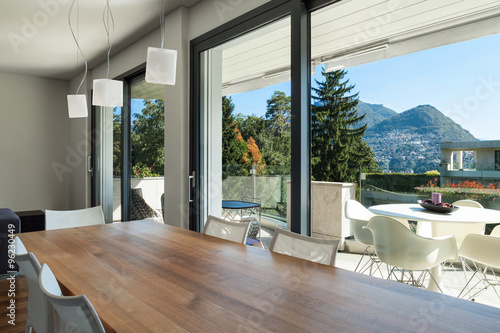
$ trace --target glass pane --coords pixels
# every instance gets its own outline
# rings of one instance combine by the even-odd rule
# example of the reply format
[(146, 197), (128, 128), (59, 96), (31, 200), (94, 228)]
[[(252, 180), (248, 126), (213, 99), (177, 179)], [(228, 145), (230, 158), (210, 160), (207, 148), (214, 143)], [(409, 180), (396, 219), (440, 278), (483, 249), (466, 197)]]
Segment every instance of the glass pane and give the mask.
[[(209, 215), (222, 216), (234, 220), (256, 219), (262, 223), (261, 235), (264, 239), (264, 243), (268, 244), (275, 228), (279, 226), (286, 228), (287, 206), (287, 182), (290, 178), (290, 114), (291, 108), (290, 85), (290, 20), (286, 18), (202, 53), (202, 92), (202, 108), (204, 112), (204, 172), (205, 186), (203, 192), (205, 217)], [(260, 208), (261, 216), (259, 220), (259, 210), (251, 209), (223, 209), (223, 202), (228, 200), (256, 203)], [(259, 239), (259, 230), (257, 222), (252, 222), (249, 238)]]
[(122, 108), (113, 108), (113, 221), (117, 222), (122, 220), (121, 215), (121, 176), (122, 168), (121, 170), (122, 160), (122, 152), (121, 148), (122, 136), (121, 128), (122, 124)]
[(131, 84), (131, 111), (132, 115), (131, 134), (131, 185), (132, 189), (131, 196), (131, 220), (151, 219), (163, 223), (162, 206), (162, 197), (164, 190), (164, 160), (165, 156), (164, 145), (164, 85), (150, 84), (143, 80)]
[[(312, 185), (312, 233), (341, 237), (347, 252), (356, 253), (367, 248), (360, 239), (348, 238), (355, 233), (342, 209), (346, 200), (355, 199), (378, 213), (397, 218), (420, 236), (433, 236), (455, 235), (458, 249), (470, 228), (450, 220), (447, 228), (431, 219), (432, 223), (423, 221), (411, 212), (428, 212), (418, 204), (419, 200), (441, 197), (442, 204), (466, 199), (478, 202), (486, 209), (500, 209), (498, 202), (500, 174), (494, 169), (495, 151), (500, 147), (497, 125), (500, 96), (495, 79), (499, 73), (496, 59), (500, 53), (500, 35), (489, 29), (489, 10), (498, 10), (499, 4), (491, 1), (459, 2), (422, 1), (418, 2), (352, 0), (340, 2), (311, 14), (311, 60), (316, 67), (312, 88), (312, 178), (320, 183)], [(355, 265), (337, 261), (337, 266), (354, 269)], [(479, 216), (486, 211), (467, 207), (461, 202), (461, 210), (476, 209)], [(330, 216), (328, 225), (317, 217)], [(356, 209), (363, 216), (364, 208), (359, 204)], [(485, 226), (487, 235), (492, 227)], [(461, 214), (459, 209), (452, 214)]]

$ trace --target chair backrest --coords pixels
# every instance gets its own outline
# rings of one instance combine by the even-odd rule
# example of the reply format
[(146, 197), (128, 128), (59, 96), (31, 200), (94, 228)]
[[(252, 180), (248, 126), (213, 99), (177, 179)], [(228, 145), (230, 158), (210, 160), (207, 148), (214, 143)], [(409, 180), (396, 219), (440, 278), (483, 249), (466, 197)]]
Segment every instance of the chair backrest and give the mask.
[(472, 234), (468, 234), (465, 238), (460, 248), (459, 253), (461, 257), (481, 263), (491, 267), (500, 268), (500, 237), (488, 235)]
[(59, 317), (60, 327), (62, 332), (100, 333), (105, 332), (103, 325), (93, 306), (85, 295), (73, 296), (61, 296), (57, 293), (59, 289), (58, 283), (54, 275), (48, 266), (44, 264), (40, 272), (39, 282), (40, 288), (55, 309)]
[[(468, 234), (484, 234), (486, 224), (482, 223), (434, 223), (432, 228), (434, 232), (438, 235), (454, 235), (457, 242), (457, 248), (461, 247), (463, 241)], [(467, 207), (483, 208), (483, 206), (478, 202), (471, 200), (460, 200), (453, 202), (453, 205)]]
[(456, 206), (472, 207), (481, 208), (485, 208), (478, 202), (473, 200), (465, 199), (464, 200), (460, 200), (453, 202), (453, 205)]
[(250, 223), (232, 222), (219, 218), (209, 215), (206, 221), (203, 232), (204, 234), (244, 244), (245, 243), (250, 225)]
[(456, 260), (457, 256), (457, 248), (454, 236), (447, 236), (434, 239), (422, 237), (417, 235), (402, 224), (396, 220), (382, 216), (374, 216), (369, 222), (366, 227), (372, 231), (375, 250), (380, 260), (390, 265), (405, 269), (414, 270), (428, 269), (438, 265), (447, 260)]
[(49, 305), (46, 298), (40, 288), (39, 283), (39, 275), (41, 267), (37, 259), (33, 253), (28, 253), (22, 241), (16, 235), (15, 242), (15, 260), (23, 272), (28, 286), (28, 295), (27, 318), (30, 325), (34, 328), (36, 332), (43, 333), (53, 332), (54, 320), (52, 306)]
[(492, 236), (496, 236), (500, 237), (500, 225), (498, 225), (491, 231), (490, 235)]
[(337, 252), (340, 241), (339, 239), (320, 239), (297, 234), (280, 228), (277, 228), (274, 232), (272, 240), (269, 249), (271, 251), (323, 264), (334, 266)]
[(60, 229), (93, 225), (103, 224), (105, 223), (104, 218), (102, 211), (101, 206), (94, 207), (78, 210), (59, 211), (51, 210), (46, 210), (45, 214), (46, 222), (46, 230)]
[(346, 218), (350, 219), (351, 223), (351, 230), (356, 240), (360, 243), (366, 245), (373, 245), (373, 238), (370, 230), (365, 228), (364, 228), (370, 219), (375, 216), (375, 215), (362, 205), (362, 204), (355, 200), (347, 200), (345, 206), (345, 214)]

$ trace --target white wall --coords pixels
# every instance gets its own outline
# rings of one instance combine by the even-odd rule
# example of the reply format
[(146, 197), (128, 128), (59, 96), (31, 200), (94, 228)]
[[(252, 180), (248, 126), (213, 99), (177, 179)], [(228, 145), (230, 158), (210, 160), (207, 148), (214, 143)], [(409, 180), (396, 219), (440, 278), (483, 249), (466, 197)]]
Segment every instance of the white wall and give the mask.
[(68, 183), (69, 176), (78, 160), (74, 156), (68, 144), (69, 122), (67, 114), (66, 95), (68, 88), (68, 82), (64, 81), (1, 73), (0, 74), (0, 207), (7, 208), (17, 211), (47, 209), (68, 209)]

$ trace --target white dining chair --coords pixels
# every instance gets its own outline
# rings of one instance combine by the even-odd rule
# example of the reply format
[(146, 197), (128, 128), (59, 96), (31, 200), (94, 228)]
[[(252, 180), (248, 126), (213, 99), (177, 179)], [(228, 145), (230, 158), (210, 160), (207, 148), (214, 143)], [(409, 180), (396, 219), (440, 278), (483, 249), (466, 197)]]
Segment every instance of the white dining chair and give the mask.
[(25, 332), (28, 333), (33, 329), (38, 333), (49, 333), (54, 332), (54, 311), (52, 307), (47, 301), (47, 299), (40, 288), (39, 281), (39, 275), (41, 268), (38, 260), (32, 252), (28, 253), (22, 241), (16, 235), (15, 240), (15, 260), (24, 274), (28, 287), (28, 300), (26, 326)]
[[(461, 248), (460, 247), (465, 237), (469, 234), (484, 234), (486, 223), (469, 223), (437, 222), (433, 222), (431, 227), (432, 231), (424, 232), (420, 230), (422, 229), (417, 229), (417, 233), (422, 236), (431, 236), (451, 235), (455, 236), (457, 243), (457, 248)], [(459, 200), (454, 202), (453, 201), (453, 205), (459, 207), (471, 207), (483, 209), (484, 208), (479, 202), (471, 200)], [(420, 225), (425, 224), (429, 222), (419, 222)]]
[[(500, 236), (473, 234), (468, 234), (465, 238), (459, 251), (459, 256), (461, 260), (464, 272), (473, 272), (471, 276), (467, 281), (459, 296), (465, 298), (473, 300), (478, 295), (485, 290), (490, 287), (494, 290), (500, 300), (500, 294), (495, 288), (500, 285), (500, 280), (494, 271), (500, 269)], [(468, 264), (466, 260), (471, 260), (473, 268)], [(472, 285), (475, 279), (476, 283)], [(480, 284), (481, 286), (477, 288)]]
[[(373, 245), (373, 238), (370, 230), (365, 228), (364, 228), (370, 219), (376, 215), (371, 212), (359, 202), (355, 200), (347, 200), (345, 204), (345, 214), (346, 218), (350, 219), (351, 227), (351, 231), (356, 241), (366, 247), (354, 271), (363, 273), (368, 272), (371, 276), (376, 270), (372, 269), (375, 264), (378, 267), (380, 261), (374, 252)], [(368, 257), (368, 261), (361, 265), (366, 255)]]
[(245, 244), (245, 243), (250, 225), (249, 223), (237, 222), (233, 222), (229, 221), (209, 215), (206, 221), (203, 232), (204, 234), (239, 243)]
[(104, 333), (105, 331), (101, 321), (94, 308), (88, 299), (85, 295), (71, 296), (61, 296), (58, 283), (54, 275), (47, 264), (44, 264), (41, 269), (39, 279), (40, 288), (58, 314), (60, 331), (65, 332), (96, 333)]
[[(389, 278), (394, 278), (399, 282), (407, 283), (419, 287), (424, 287), (424, 280), (430, 269), (448, 260), (456, 260), (458, 253), (455, 238), (450, 236), (435, 238), (427, 238), (419, 236), (407, 228), (396, 220), (382, 216), (372, 217), (366, 227), (372, 232), (375, 250), (381, 261), (393, 267), (389, 274)], [(401, 269), (401, 276), (396, 276), (396, 268)], [(414, 271), (423, 271), (416, 277)], [(431, 279), (436, 283), (435, 277), (429, 274)]]
[(96, 206), (94, 207), (77, 210), (68, 210), (64, 211), (48, 210), (45, 211), (46, 226), (46, 230), (50, 230), (66, 228), (78, 227), (94, 225), (104, 224), (105, 222), (101, 206)]
[(336, 256), (340, 242), (340, 239), (320, 239), (297, 234), (280, 228), (277, 228), (274, 232), (272, 240), (270, 244), (269, 250), (278, 253), (283, 254), (310, 261), (333, 266), (335, 265)]
[(490, 234), (491, 236), (495, 236), (500, 237), (500, 225), (496, 225), (498, 226), (494, 227)]

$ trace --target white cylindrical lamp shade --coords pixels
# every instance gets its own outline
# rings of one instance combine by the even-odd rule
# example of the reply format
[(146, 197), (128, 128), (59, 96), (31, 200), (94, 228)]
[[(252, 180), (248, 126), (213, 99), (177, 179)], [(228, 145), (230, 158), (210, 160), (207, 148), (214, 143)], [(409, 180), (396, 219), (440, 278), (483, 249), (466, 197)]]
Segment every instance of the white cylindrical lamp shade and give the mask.
[(80, 94), (76, 95), (67, 95), (68, 107), (69, 118), (83, 118), (88, 116), (87, 102), (85, 94)]
[(175, 85), (176, 75), (176, 70), (177, 52), (176, 50), (156, 48), (148, 47), (146, 70), (145, 78), (146, 82), (151, 83), (169, 85)]
[(114, 80), (108, 79), (97, 79), (93, 81), (93, 99), (92, 104), (97, 106), (114, 107), (119, 107), (123, 106), (123, 81)]

